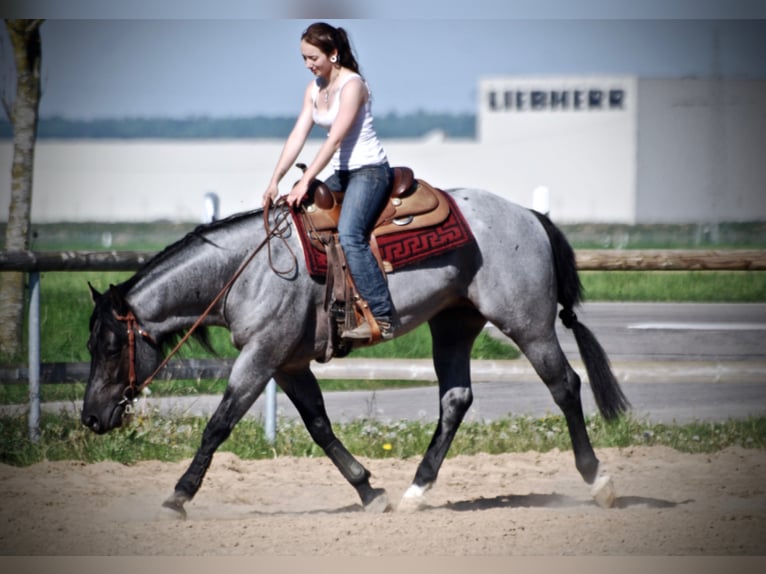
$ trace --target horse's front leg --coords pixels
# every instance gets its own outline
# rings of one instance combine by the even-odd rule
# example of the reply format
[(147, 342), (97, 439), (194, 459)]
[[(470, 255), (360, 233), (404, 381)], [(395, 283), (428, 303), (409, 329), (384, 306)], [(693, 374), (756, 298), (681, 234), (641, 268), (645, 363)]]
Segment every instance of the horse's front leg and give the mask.
[(183, 505), (193, 498), (199, 489), (217, 448), (229, 437), (234, 427), (250, 408), (261, 393), (271, 377), (270, 373), (259, 372), (253, 368), (253, 363), (246, 359), (246, 355), (240, 355), (233, 368), (227, 388), (221, 401), (207, 424), (203, 434), (201, 443), (189, 467), (176, 484), (174, 492), (162, 505), (173, 510), (183, 517), (187, 516)]
[(320, 446), (346, 479), (356, 490), (367, 512), (384, 512), (391, 509), (385, 489), (371, 487), (369, 480), (371, 474), (362, 464), (358, 462), (335, 435), (325, 408), (321, 390), (315, 377), (308, 367), (299, 371), (274, 373), (274, 378), (296, 407), (307, 429), (315, 443)]

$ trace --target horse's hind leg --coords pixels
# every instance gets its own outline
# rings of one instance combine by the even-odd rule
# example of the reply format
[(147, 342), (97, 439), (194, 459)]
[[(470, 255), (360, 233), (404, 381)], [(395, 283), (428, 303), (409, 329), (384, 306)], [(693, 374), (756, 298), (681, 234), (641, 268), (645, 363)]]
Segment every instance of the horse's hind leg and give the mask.
[(597, 502), (603, 506), (611, 506), (614, 498), (613, 486), (608, 476), (599, 477), (599, 461), (595, 454), (587, 432), (580, 394), (581, 382), (580, 378), (572, 368), (563, 353), (552, 329), (551, 335), (519, 346), (548, 388), (554, 400), (564, 414), (573, 447), (576, 467), (586, 483), (593, 486), (592, 493)]
[(351, 485), (356, 489), (366, 511), (371, 512), (384, 512), (391, 509), (385, 489), (372, 488), (369, 481), (370, 473), (364, 466), (359, 463), (334, 434), (325, 407), (320, 387), (314, 375), (308, 367), (300, 372), (278, 372), (273, 376), (277, 382), (296, 407), (310, 435), (317, 445), (321, 447)]
[(446, 309), (429, 322), (433, 341), (433, 360), (439, 384), (440, 413), (436, 430), (415, 475), (413, 482), (405, 493), (399, 507), (400, 510), (415, 510), (425, 505), (424, 493), (435, 483), (440, 468), (465, 414), (473, 401), (470, 376), (470, 355), (473, 344), (486, 321), (473, 307)]

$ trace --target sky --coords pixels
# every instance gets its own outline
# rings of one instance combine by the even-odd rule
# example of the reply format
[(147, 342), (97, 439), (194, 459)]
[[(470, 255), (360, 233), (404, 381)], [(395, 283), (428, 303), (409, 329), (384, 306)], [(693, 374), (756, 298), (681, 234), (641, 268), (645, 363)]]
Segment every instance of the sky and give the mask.
[[(39, 114), (44, 117), (57, 115), (73, 119), (128, 117), (189, 117), (294, 116), (299, 111), (303, 89), (313, 76), (303, 66), (299, 46), (300, 34), (312, 21), (323, 20), (346, 28), (374, 97), (375, 113), (448, 112), (477, 112), (478, 80), (488, 76), (523, 75), (635, 75), (641, 77), (688, 77), (717, 75), (766, 79), (766, 19), (734, 18), (739, 13), (727, 13), (716, 0), (659, 4), (646, 0), (647, 12), (585, 9), (573, 14), (570, 9), (541, 14), (525, 2), (511, 16), (507, 8), (515, 3), (473, 0), (478, 8), (465, 18), (453, 9), (430, 10), (441, 18), (418, 17), (419, 10), (401, 11), (409, 18), (367, 18), (375, 9), (350, 8), (341, 0), (314, 0), (311, 10), (276, 10), (277, 17), (290, 13), (310, 15), (311, 19), (265, 18), (223, 10), (181, 15), (169, 11), (105, 14), (82, 1), (86, 9), (61, 15), (50, 8), (41, 30), (43, 47), (43, 95)], [(6, 100), (12, 99), (14, 71), (8, 38), (4, 30), (0, 36), (0, 80)], [(744, 14), (766, 15), (766, 2), (728, 1), (728, 6), (745, 6)], [(417, 7), (444, 7), (444, 0), (423, 0)], [(603, 7), (605, 0), (586, 0), (574, 5)], [(346, 14), (361, 16), (350, 20), (333, 17)], [(229, 6), (235, 0), (218, 0)]]

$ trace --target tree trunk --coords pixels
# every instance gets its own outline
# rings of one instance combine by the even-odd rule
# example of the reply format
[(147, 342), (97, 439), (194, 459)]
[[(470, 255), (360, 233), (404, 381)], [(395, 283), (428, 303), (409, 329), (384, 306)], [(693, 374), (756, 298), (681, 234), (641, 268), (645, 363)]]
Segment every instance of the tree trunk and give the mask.
[[(13, 48), (17, 79), (16, 94), (12, 108), (4, 101), (14, 132), (14, 150), (12, 168), (11, 195), (4, 247), (5, 251), (21, 251), (29, 249), (34, 155), (38, 118), (38, 110), (41, 93), (40, 86), (41, 53), (40, 20), (6, 20), (6, 25)], [(7, 272), (0, 274), (0, 356), (6, 359), (19, 358), (22, 348), (24, 297), (24, 273)]]

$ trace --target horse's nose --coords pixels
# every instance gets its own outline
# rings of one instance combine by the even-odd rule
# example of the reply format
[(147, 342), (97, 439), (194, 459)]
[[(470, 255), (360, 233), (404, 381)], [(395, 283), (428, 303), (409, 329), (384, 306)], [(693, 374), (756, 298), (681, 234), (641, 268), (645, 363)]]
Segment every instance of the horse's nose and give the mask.
[(98, 432), (100, 428), (100, 423), (98, 418), (94, 415), (90, 415), (88, 416), (83, 416), (83, 424), (94, 432)]

